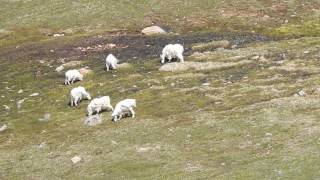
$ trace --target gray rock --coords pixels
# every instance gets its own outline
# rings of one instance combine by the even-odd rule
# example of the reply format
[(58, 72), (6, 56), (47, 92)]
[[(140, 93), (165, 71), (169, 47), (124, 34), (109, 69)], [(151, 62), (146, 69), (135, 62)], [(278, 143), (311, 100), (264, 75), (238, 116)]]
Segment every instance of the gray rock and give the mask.
[(41, 94), (39, 93), (34, 93), (29, 95), (31, 97), (39, 96)]
[(56, 72), (60, 72), (65, 69), (64, 68), (64, 67), (65, 66), (62, 65), (58, 66), (55, 70)]
[(10, 107), (6, 105), (4, 105), (2, 106), (6, 109), (4, 110), (10, 110)]
[(44, 113), (44, 117), (39, 119), (40, 122), (46, 122), (50, 120), (51, 118), (51, 114), (50, 113), (46, 113), (45, 115)]
[(6, 124), (2, 125), (0, 128), (0, 132), (2, 132), (6, 130), (8, 128)]
[(78, 163), (82, 160), (80, 156), (74, 156), (71, 160), (73, 164), (77, 164)]
[(84, 122), (84, 126), (85, 125), (90, 127), (95, 126), (102, 123), (103, 119), (102, 115), (97, 114), (95, 115), (89, 116), (85, 118)]
[(158, 26), (151, 26), (149, 27), (144, 28), (141, 32), (146, 35), (151, 35), (160, 34), (164, 34), (167, 32), (160, 27)]
[(22, 102), (23, 104), (26, 99), (27, 101), (27, 98), (23, 98), (25, 99), (22, 99), (18, 101), (17, 102), (17, 108), (20, 109), (22, 105)]

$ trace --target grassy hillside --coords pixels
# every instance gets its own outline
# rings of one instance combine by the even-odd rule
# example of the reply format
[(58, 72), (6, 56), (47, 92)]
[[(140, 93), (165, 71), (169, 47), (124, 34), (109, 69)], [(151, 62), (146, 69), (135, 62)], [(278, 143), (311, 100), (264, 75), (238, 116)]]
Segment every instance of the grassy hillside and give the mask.
[[(319, 159), (320, 74), (319, 1), (314, 1), (216, 1), (201, 0), (195, 1), (146, 1), (142, 0), (120, 1), (44, 1), (33, 0), (25, 1), (1, 1), (0, 14), (0, 127), (5, 123), (9, 128), (0, 133), (0, 179), (231, 179), (317, 179), (320, 175)], [(82, 85), (94, 96), (110, 95), (112, 106), (124, 98), (137, 98), (136, 119), (126, 118), (116, 123), (111, 122), (111, 112), (102, 112), (103, 123), (94, 127), (83, 126), (88, 101), (81, 101), (79, 108), (68, 107), (70, 89)], [(172, 64), (166, 64), (174, 72), (160, 71), (159, 56), (162, 47), (167, 43), (184, 43), (186, 63), (177, 67)], [(63, 84), (65, 70), (88, 66), (94, 71), (81, 81), (69, 86)], [(180, 34), (174, 34), (148, 37), (139, 34), (140, 29), (150, 24), (158, 24)], [(109, 72), (104, 71), (104, 59), (109, 52), (115, 54), (123, 65), (117, 70)], [(81, 65), (67, 68), (61, 72), (56, 72), (55, 68), (68, 61), (82, 61)], [(67, 36), (54, 39), (50, 34), (65, 32)], [(83, 159), (75, 165), (70, 161), (73, 156), (79, 156)], [(116, 44), (114, 48), (108, 47), (111, 43)], [(29, 96), (37, 92), (39, 96)]]
[(318, 0), (302, 1), (296, 1), (292, 0), (284, 2), (273, 1), (269, 0), (259, 1), (247, 1), (231, 0), (227, 1), (211, 0), (194, 0), (188, 1), (178, 0), (174, 1), (166, 0), (161, 1), (155, 0), (132, 0), (122, 1), (100, 0), (85, 0), (71, 1), (60, 0), (52, 1), (30, 0), (31, 1), (21, 0), (14, 1), (6, 0), (2, 0), (0, 10), (0, 36), (2, 45), (33, 40), (48, 39), (46, 35), (54, 33), (66, 32), (70, 35), (88, 35), (100, 32), (123, 30), (132, 31), (140, 31), (142, 27), (154, 24), (162, 25), (176, 32), (184, 32), (197, 30), (226, 31), (254, 31), (260, 33), (279, 35), (297, 35), (318, 36), (320, 25), (320, 4)]

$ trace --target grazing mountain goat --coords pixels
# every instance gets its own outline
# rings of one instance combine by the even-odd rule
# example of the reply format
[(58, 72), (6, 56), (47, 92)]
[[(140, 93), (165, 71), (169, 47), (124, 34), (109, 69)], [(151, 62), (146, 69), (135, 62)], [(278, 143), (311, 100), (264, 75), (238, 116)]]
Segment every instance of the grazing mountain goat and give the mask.
[(168, 59), (168, 62), (171, 62), (172, 59), (179, 59), (180, 62), (184, 62), (183, 53), (184, 49), (182, 45), (180, 44), (168, 44), (163, 48), (162, 53), (160, 57), (161, 57), (161, 62), (162, 64), (165, 63), (165, 59)]
[(75, 81), (79, 81), (77, 80), (81, 81), (83, 80), (83, 76), (78, 70), (74, 69), (72, 70), (68, 70), (65, 74), (65, 84), (68, 85), (69, 85), (75, 82)]
[(87, 108), (88, 116), (90, 116), (94, 113), (95, 113), (99, 114), (98, 113), (104, 110), (108, 110), (108, 109), (113, 111), (113, 108), (110, 103), (110, 97), (108, 96), (104, 96), (102, 97), (93, 99), (89, 104)]
[(78, 106), (78, 104), (81, 100), (86, 99), (91, 100), (91, 98), (90, 94), (86, 91), (84, 87), (80, 86), (79, 87), (73, 88), (70, 92), (70, 105), (73, 106)]
[(109, 71), (111, 69), (117, 69), (117, 66), (118, 60), (113, 54), (109, 54), (106, 59), (106, 70)]
[(136, 100), (134, 99), (126, 99), (117, 103), (114, 110), (112, 114), (112, 120), (115, 122), (125, 116), (129, 114), (131, 114), (132, 118), (136, 117), (135, 116), (135, 113), (133, 109), (133, 107), (136, 107)]

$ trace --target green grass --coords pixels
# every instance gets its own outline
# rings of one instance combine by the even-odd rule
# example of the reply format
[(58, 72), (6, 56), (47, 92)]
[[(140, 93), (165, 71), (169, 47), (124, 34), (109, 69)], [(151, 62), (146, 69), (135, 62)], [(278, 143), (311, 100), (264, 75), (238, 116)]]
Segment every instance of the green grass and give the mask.
[[(71, 2), (63, 0), (51, 1), (42, 1), (38, 0), (28, 1), (23, 0), (17, 1), (12, 1), (2, 0), (0, 11), (0, 46), (12, 45), (23, 42), (32, 41), (37, 41), (50, 38), (44, 34), (60, 33), (65, 31), (74, 36), (80, 36), (123, 30), (130, 32), (135, 32), (140, 31), (143, 27), (155, 24), (165, 26), (173, 31), (182, 33), (190, 31), (208, 31), (223, 32), (230, 31), (249, 32), (253, 31), (266, 34), (286, 36), (300, 35), (305, 36), (319, 36), (318, 30), (309, 28), (319, 25), (319, 10), (320, 4), (315, 0), (307, 1), (303, 3), (294, 1), (284, 2), (274, 2), (270, 0), (262, 1), (238, 1), (234, 0), (226, 2), (215, 0), (209, 1), (205, 0), (189, 1), (178, 0), (174, 1), (142, 0), (118, 1), (104, 0), (79, 0)], [(286, 25), (285, 20), (289, 20)]]

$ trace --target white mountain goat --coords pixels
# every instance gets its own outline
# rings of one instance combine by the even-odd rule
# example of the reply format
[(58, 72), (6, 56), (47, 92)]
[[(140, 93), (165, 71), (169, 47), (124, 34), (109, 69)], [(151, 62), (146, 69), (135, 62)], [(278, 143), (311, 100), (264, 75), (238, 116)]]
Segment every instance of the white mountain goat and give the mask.
[(76, 81), (81, 81), (83, 80), (83, 76), (78, 70), (74, 69), (72, 70), (68, 70), (65, 74), (65, 84), (68, 85), (69, 85), (75, 82)]
[(109, 71), (111, 69), (117, 69), (118, 60), (113, 54), (109, 54), (106, 59), (106, 70)]
[(184, 62), (184, 58), (183, 55), (184, 49), (182, 45), (180, 44), (168, 44), (163, 48), (162, 53), (160, 57), (161, 57), (161, 62), (162, 64), (166, 62), (165, 61), (167, 58), (169, 63), (173, 59), (177, 59), (181, 62)]
[(132, 118), (136, 117), (135, 116), (135, 113), (133, 109), (134, 108), (136, 107), (136, 100), (134, 99), (126, 99), (117, 103), (114, 110), (112, 114), (112, 120), (115, 122), (125, 116), (129, 114), (131, 114)]
[(70, 92), (70, 105), (73, 106), (78, 106), (78, 104), (79, 104), (81, 100), (86, 99), (91, 100), (91, 98), (90, 94), (86, 91), (84, 87), (80, 86), (79, 87), (73, 88)]
[(113, 111), (113, 108), (110, 103), (110, 97), (108, 96), (104, 96), (99, 98), (94, 98), (89, 104), (87, 108), (88, 116), (90, 116), (94, 113), (98, 113), (97, 114), (104, 110), (109, 110)]

